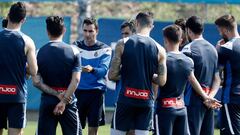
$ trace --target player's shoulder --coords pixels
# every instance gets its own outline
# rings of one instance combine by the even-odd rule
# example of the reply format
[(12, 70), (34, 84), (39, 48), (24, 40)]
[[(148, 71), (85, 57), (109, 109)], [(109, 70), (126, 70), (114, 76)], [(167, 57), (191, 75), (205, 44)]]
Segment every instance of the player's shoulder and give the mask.
[(31, 45), (29, 46), (34, 45), (35, 45), (34, 42), (31, 37), (30, 37), (24, 33), (20, 31), (18, 33), (21, 35), (26, 45)]
[(233, 50), (233, 46), (235, 45), (239, 45), (240, 43), (240, 37), (235, 37), (237, 38), (234, 38), (230, 40), (224, 44), (219, 47), (224, 48), (229, 50)]
[(70, 51), (75, 55), (79, 54), (80, 53), (80, 49), (75, 45), (73, 44), (69, 44), (62, 41), (63, 42), (59, 42), (57, 46), (63, 49), (69, 50)]
[(153, 45), (157, 47), (157, 48), (160, 52), (165, 51), (164, 47), (154, 39), (151, 37), (149, 37), (149, 39), (153, 44)]
[(192, 58), (188, 57), (188, 56), (181, 52), (181, 55), (178, 57), (181, 57), (182, 61), (186, 64), (184, 65), (190, 65), (190, 66), (194, 65), (194, 60), (193, 62)]
[(67, 46), (72, 50), (72, 51), (74, 55), (76, 55), (80, 54), (80, 49), (75, 45), (71, 44)]
[(99, 50), (99, 53), (103, 55), (103, 54), (107, 55), (111, 55), (112, 51), (112, 48), (108, 45), (100, 41), (97, 41), (96, 44), (97, 45), (96, 50)]
[(186, 53), (191, 53), (191, 47), (193, 43), (194, 42), (191, 42), (187, 44), (182, 48), (181, 52)]

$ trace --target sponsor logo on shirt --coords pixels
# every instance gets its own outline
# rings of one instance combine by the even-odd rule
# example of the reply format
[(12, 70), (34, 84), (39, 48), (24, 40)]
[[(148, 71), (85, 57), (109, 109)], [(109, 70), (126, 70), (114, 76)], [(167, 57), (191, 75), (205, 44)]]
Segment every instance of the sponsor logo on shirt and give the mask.
[(60, 92), (65, 92), (67, 89), (68, 88), (56, 87), (50, 87), (56, 91), (62, 93)]
[(17, 89), (16, 91), (17, 86), (13, 85), (0, 85), (0, 94), (11, 95), (16, 95), (17, 93)]
[(169, 107), (181, 108), (184, 107), (184, 101), (182, 99), (174, 98), (163, 98), (162, 101), (162, 107), (168, 108)]
[(149, 95), (150, 91), (149, 90), (145, 90), (132, 88), (127, 87), (125, 91), (125, 96), (131, 98), (141, 99), (145, 100), (149, 99)]

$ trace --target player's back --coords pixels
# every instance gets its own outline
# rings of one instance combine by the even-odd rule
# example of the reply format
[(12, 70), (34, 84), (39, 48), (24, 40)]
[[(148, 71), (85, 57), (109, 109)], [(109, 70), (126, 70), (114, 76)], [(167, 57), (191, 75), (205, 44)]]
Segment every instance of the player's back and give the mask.
[[(203, 89), (207, 91), (208, 94), (210, 89), (212, 86), (214, 76), (217, 71), (217, 65), (218, 57), (217, 52), (213, 45), (209, 43), (209, 42), (202, 38), (200, 38), (195, 40), (194, 40), (183, 48), (183, 53), (190, 57), (193, 60), (194, 64), (194, 74), (199, 82)], [(192, 95), (192, 87), (188, 87), (186, 95), (185, 101), (190, 102), (190, 104), (195, 104), (197, 105), (202, 104), (202, 103), (198, 95), (197, 95), (194, 91)], [(191, 99), (189, 100), (188, 98), (190, 98)], [(191, 96), (191, 98), (189, 97), (190, 96)]]
[(193, 59), (194, 63), (194, 67), (195, 71), (194, 73), (200, 84), (205, 85), (209, 87), (211, 86), (213, 78), (212, 80), (212, 78), (214, 75), (217, 64), (217, 60), (218, 58), (216, 50), (212, 44), (211, 44), (207, 41), (203, 39), (193, 40), (188, 46), (190, 46), (190, 53), (186, 52), (183, 53)]
[[(58, 91), (65, 91), (69, 85), (71, 80), (72, 74), (75, 65), (77, 60), (78, 60), (76, 54), (79, 54), (78, 50), (74, 46), (66, 44), (62, 42), (49, 42), (40, 49), (37, 56), (38, 66), (38, 71), (43, 79), (43, 82), (54, 89)], [(53, 96), (43, 93), (43, 95), (54, 103), (58, 102), (57, 98)]]
[(194, 65), (192, 60), (188, 57), (183, 54), (184, 53), (169, 52), (167, 55), (167, 80), (166, 84), (162, 87), (160, 87), (161, 92), (160, 93), (158, 97), (158, 99), (165, 98), (174, 98), (183, 97), (183, 95), (188, 78), (191, 72), (192, 70), (193, 72), (193, 67)]
[(24, 37), (25, 35), (18, 30), (12, 30), (4, 29), (4, 30), (0, 32), (0, 85), (0, 102), (25, 102), (26, 92), (26, 77), (25, 79), (26, 71), (26, 64), (27, 60), (24, 49), (25, 47)]
[(154, 73), (156, 73), (158, 64), (158, 52), (159, 54), (158, 48), (159, 44), (158, 44), (151, 38), (146, 36), (138, 35), (133, 35), (125, 42), (124, 49), (122, 56), (122, 60), (121, 77), (122, 85), (120, 93), (118, 102), (123, 102), (127, 103), (127, 102), (133, 105), (150, 106), (152, 106), (153, 95), (152, 88), (152, 78)]

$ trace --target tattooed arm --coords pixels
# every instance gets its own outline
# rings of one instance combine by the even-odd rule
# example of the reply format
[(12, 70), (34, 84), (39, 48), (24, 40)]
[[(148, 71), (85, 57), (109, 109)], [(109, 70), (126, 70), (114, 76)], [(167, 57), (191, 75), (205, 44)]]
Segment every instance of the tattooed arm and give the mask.
[(47, 85), (42, 82), (42, 78), (41, 78), (40, 74), (36, 74), (38, 75), (32, 76), (33, 85), (37, 88), (43, 92), (44, 92), (51, 95), (55, 96), (59, 98), (60, 94), (60, 93), (56, 91)]
[(120, 80), (120, 76), (121, 78), (120, 74), (121, 58), (123, 51), (124, 47), (124, 43), (123, 39), (121, 40), (119, 40), (116, 46), (115, 52), (110, 65), (108, 76), (109, 80), (116, 81)]
[(160, 85), (160, 86), (164, 86), (166, 82), (167, 77), (167, 73), (166, 60), (166, 52), (164, 48), (160, 47), (159, 46), (159, 51), (158, 60), (159, 58), (158, 63), (158, 67), (157, 76), (153, 76), (153, 82)]

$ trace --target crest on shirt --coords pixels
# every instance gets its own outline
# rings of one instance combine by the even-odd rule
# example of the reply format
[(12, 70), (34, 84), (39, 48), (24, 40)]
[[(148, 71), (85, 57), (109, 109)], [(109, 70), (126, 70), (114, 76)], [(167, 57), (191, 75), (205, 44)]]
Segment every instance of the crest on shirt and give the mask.
[(94, 54), (95, 58), (96, 57), (98, 56), (98, 52), (96, 51)]

